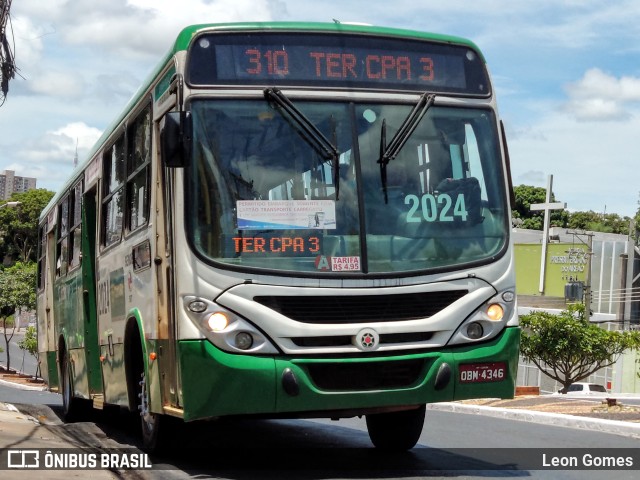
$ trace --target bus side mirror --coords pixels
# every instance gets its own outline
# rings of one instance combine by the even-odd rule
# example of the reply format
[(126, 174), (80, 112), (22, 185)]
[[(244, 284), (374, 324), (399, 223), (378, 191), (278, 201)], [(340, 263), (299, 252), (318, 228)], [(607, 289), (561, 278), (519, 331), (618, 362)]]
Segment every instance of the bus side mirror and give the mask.
[(186, 166), (190, 157), (191, 145), (191, 116), (189, 112), (170, 112), (165, 115), (164, 127), (161, 132), (161, 150), (163, 165), (170, 168), (181, 168)]

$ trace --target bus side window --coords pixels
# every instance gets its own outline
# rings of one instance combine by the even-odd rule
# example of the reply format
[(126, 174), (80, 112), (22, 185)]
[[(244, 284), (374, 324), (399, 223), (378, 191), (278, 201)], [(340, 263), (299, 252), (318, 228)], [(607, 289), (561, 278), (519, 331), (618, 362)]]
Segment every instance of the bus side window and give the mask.
[(56, 276), (66, 275), (68, 266), (68, 232), (69, 196), (67, 195), (62, 200), (58, 206), (58, 230), (56, 252)]
[(101, 230), (102, 238), (101, 243), (106, 247), (110, 246), (120, 241), (122, 234), (124, 191), (125, 161), (125, 145), (124, 134), (122, 134), (110, 148), (106, 150), (103, 158), (104, 178), (104, 187), (102, 205), (103, 212)]
[(70, 217), (69, 240), (69, 252), (70, 254), (69, 265), (71, 269), (80, 265), (81, 255), (81, 230), (82, 208), (82, 200), (83, 182), (81, 181), (73, 188), (69, 203), (71, 208)]
[(151, 148), (151, 110), (150, 106), (140, 113), (128, 130), (128, 147), (126, 208), (127, 230), (133, 231), (147, 223), (149, 215), (149, 187)]

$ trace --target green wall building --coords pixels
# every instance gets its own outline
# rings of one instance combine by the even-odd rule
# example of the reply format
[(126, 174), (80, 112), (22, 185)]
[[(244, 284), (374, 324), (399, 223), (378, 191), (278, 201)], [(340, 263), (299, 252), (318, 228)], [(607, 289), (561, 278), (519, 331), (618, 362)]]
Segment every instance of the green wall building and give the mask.
[[(519, 314), (525, 314), (533, 310), (557, 311), (565, 309), (569, 303), (584, 301), (585, 293), (589, 291), (591, 310), (590, 320), (600, 323), (602, 328), (613, 329), (640, 328), (640, 250), (628, 236), (593, 232), (570, 233), (566, 229), (550, 228), (544, 265), (542, 261), (543, 250), (542, 231), (514, 229), (513, 234), (515, 256), (516, 284)], [(603, 385), (613, 393), (640, 393), (640, 380), (636, 374), (640, 356), (639, 352), (631, 351), (625, 353), (614, 367), (604, 369), (584, 380)], [(556, 392), (560, 385), (545, 375), (535, 366), (520, 359), (517, 385), (539, 386), (542, 393)]]

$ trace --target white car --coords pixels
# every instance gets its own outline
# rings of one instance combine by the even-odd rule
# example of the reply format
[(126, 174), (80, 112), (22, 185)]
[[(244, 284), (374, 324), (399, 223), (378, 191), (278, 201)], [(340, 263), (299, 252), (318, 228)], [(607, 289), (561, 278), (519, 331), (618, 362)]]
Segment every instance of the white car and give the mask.
[(565, 394), (578, 395), (597, 395), (602, 396), (602, 394), (608, 394), (608, 393), (605, 387), (601, 385), (592, 383), (587, 383), (577, 382), (570, 385), (569, 386)]

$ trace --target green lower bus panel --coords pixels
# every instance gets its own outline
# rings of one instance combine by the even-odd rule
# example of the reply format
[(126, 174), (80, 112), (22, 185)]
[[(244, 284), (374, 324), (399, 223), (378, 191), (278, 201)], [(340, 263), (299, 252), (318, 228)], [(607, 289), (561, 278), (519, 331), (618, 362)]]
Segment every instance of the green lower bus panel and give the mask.
[(47, 351), (42, 365), (41, 366), (42, 372), (46, 371), (47, 378), (46, 378), (49, 389), (59, 388), (58, 368), (57, 359), (57, 353), (54, 351)]
[(470, 347), (447, 348), (443, 350), (381, 357), (351, 358), (305, 358), (244, 356), (222, 352), (206, 340), (182, 341), (179, 346), (184, 412), (184, 419), (188, 421), (228, 415), (257, 414), (280, 416), (290, 414), (304, 416), (352, 415), (358, 412), (371, 409), (485, 397), (512, 398), (514, 394), (518, 357), (520, 328), (506, 328), (499, 337), (483, 344)]
[(188, 421), (219, 416), (249, 413), (264, 413), (273, 412), (275, 408), (275, 361), (273, 357), (260, 357), (228, 354), (221, 351), (206, 340), (180, 341), (178, 347), (181, 372), (184, 412), (184, 420)]

